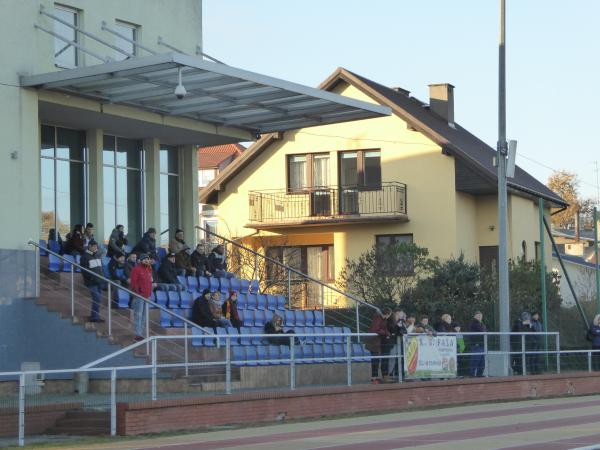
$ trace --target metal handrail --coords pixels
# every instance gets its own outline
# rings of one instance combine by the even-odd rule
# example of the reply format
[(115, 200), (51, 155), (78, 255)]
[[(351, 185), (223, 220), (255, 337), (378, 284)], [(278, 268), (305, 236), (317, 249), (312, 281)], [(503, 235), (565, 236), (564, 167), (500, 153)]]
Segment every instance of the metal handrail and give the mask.
[(393, 186), (405, 188), (407, 187), (406, 183), (392, 181), (390, 182), (381, 182), (376, 185), (336, 185), (310, 186), (304, 187), (296, 190), (287, 188), (252, 190), (248, 191), (248, 194), (271, 194), (280, 193), (301, 194), (305, 193), (325, 191), (329, 190), (350, 189), (365, 190), (363, 191), (379, 190), (383, 187), (388, 186)]
[(268, 256), (262, 254), (239, 243), (218, 234), (196, 224), (195, 228), (202, 230), (210, 235), (213, 235), (222, 240), (233, 245), (249, 252), (254, 255), (262, 258), (271, 263), (283, 268), (319, 285), (329, 289), (350, 299), (357, 303), (361, 304), (370, 308), (378, 312), (382, 312), (379, 308), (367, 302), (341, 290), (333, 286), (329, 285), (298, 270), (284, 264)]
[[(205, 334), (214, 335), (214, 332), (210, 331), (205, 328), (200, 326), (178, 314), (149, 299), (147, 299), (140, 295), (122, 286), (107, 278), (81, 266), (74, 261), (69, 260), (63, 256), (47, 248), (43, 249), (49, 254), (51, 254), (57, 257), (63, 261), (66, 261), (73, 266), (78, 268), (96, 277), (118, 289), (120, 289), (142, 300), (148, 304), (167, 313), (172, 316), (183, 321), (186, 324), (193, 328), (201, 329)], [(41, 247), (39, 244), (29, 239), (28, 244), (40, 249)], [(149, 318), (145, 319), (149, 321)]]

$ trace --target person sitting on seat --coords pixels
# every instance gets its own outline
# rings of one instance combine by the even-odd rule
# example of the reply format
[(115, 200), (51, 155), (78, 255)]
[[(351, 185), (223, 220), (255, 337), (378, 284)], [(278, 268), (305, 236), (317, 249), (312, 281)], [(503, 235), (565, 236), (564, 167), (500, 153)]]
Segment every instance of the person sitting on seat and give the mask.
[[(269, 336), (267, 339), (268, 342), (273, 345), (290, 345), (291, 340), (289, 337), (279, 336), (275, 336), (276, 335), (295, 334), (293, 330), (288, 330), (286, 333), (283, 328), (283, 319), (279, 314), (274, 314), (272, 319), (264, 325), (264, 334), (274, 335), (274, 336)], [(298, 342), (295, 337), (295, 342), (298, 343)]]
[(182, 286), (177, 277), (180, 274), (175, 264), (176, 255), (170, 252), (163, 260), (158, 270), (158, 280), (161, 285), (168, 285), (167, 290), (175, 290), (182, 291), (184, 287)]
[(147, 254), (152, 258), (156, 260), (157, 256), (156, 245), (156, 228), (150, 227), (147, 232), (143, 235), (142, 239), (137, 243), (132, 252), (139, 254)]
[(83, 233), (84, 245), (86, 249), (91, 241), (95, 241), (94, 234), (94, 224), (90, 222), (88, 223), (87, 223)]
[(179, 273), (189, 276), (196, 276), (196, 267), (193, 266), (190, 255), (188, 254), (188, 250), (184, 249), (177, 253), (176, 254), (175, 264)]
[(237, 301), (238, 293), (235, 291), (230, 291), (228, 299), (223, 303), (221, 308), (223, 317), (229, 320), (233, 326), (238, 329), (238, 333), (242, 334), (241, 333), (240, 329), (243, 323), (240, 319), (237, 307)]
[(107, 256), (112, 258), (114, 254), (121, 253), (126, 254), (124, 247), (128, 242), (124, 234), (124, 225), (117, 225), (112, 231), (109, 238)]
[(83, 236), (83, 225), (77, 223), (72, 232), (68, 236), (63, 248), (65, 254), (76, 255), (83, 255), (85, 252), (85, 248), (86, 248)]
[(195, 267), (197, 276), (211, 277), (212, 275), (208, 268), (208, 258), (205, 252), (204, 245), (199, 243), (196, 248), (192, 253), (190, 257), (191, 259), (191, 264)]
[(192, 309), (192, 322), (193, 322), (202, 327), (211, 327), (216, 334), (216, 327), (223, 327), (232, 326), (228, 320), (218, 319), (215, 317), (211, 308), (211, 294), (209, 289), (205, 289), (202, 293), (202, 295), (195, 300)]
[(230, 279), (236, 276), (232, 273), (227, 271), (226, 258), (224, 254), (224, 245), (217, 245), (208, 256), (208, 270), (216, 277), (222, 278), (221, 277)]
[(173, 253), (177, 255), (182, 251), (190, 250), (190, 247), (185, 243), (184, 238), (184, 233), (182, 229), (177, 229), (175, 233), (175, 237), (169, 244), (168, 250)]
[(125, 287), (128, 287), (128, 277), (125, 271), (125, 255), (122, 253), (115, 253), (111, 259), (108, 265), (108, 270), (110, 279)]

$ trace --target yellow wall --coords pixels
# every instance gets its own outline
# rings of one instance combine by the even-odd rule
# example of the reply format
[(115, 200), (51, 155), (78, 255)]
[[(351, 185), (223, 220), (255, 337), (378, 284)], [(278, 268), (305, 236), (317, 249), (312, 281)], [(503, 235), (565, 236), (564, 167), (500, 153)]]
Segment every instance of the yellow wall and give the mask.
[[(405, 122), (395, 116), (311, 128), (285, 133), (283, 139), (267, 147), (239, 174), (227, 183), (219, 193), (220, 231), (235, 236), (244, 236), (256, 231), (247, 226), (249, 215), (248, 193), (253, 190), (286, 189), (286, 155), (322, 152), (330, 152), (330, 184), (337, 185), (337, 151), (381, 148), (382, 182), (394, 181), (406, 183), (408, 222), (353, 224), (288, 228), (280, 228), (264, 234), (285, 234), (294, 240), (303, 233), (310, 244), (334, 242), (336, 271), (339, 275), (346, 258), (354, 259), (374, 245), (376, 234), (413, 234), (415, 243), (429, 249), (430, 255), (444, 259), (464, 253), (468, 260), (478, 262), (480, 245), (498, 245), (496, 196), (475, 196), (455, 191), (454, 157), (443, 155), (439, 146), (419, 132), (409, 130)], [(516, 233), (511, 242), (512, 253), (517, 255), (523, 238), (528, 242), (528, 256), (535, 257), (534, 243), (537, 230), (537, 206), (530, 200), (512, 196), (509, 203), (512, 213), (509, 220), (511, 230)], [(366, 101), (373, 101), (353, 86), (342, 85), (338, 93)]]

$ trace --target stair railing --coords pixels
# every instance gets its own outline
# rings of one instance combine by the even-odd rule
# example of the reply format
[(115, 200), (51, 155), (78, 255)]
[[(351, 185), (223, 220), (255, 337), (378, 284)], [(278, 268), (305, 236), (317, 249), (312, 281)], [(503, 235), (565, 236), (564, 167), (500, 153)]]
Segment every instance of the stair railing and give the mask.
[[(112, 300), (112, 289), (119, 289), (125, 291), (131, 296), (140, 299), (144, 302), (146, 319), (145, 325), (146, 351), (149, 351), (149, 341), (147, 341), (150, 336), (150, 308), (151, 306), (162, 311), (184, 323), (184, 334), (188, 336), (188, 331), (194, 328), (199, 329), (205, 334), (213, 335), (214, 332), (198, 325), (192, 322), (188, 319), (166, 308), (161, 305), (134, 292), (109, 279), (81, 266), (74, 261), (70, 260), (48, 248), (43, 248), (47, 253), (69, 263), (70, 265), (70, 284), (71, 306), (71, 318), (75, 317), (75, 285), (74, 280), (75, 268), (79, 268), (80, 270), (92, 275), (106, 283), (108, 287), (107, 318), (108, 328), (108, 335), (112, 337), (112, 310), (111, 306)], [(29, 239), (28, 244), (34, 247), (38, 250), (38, 255), (41, 245)], [(185, 354), (187, 359), (188, 351), (186, 338), (185, 343)]]
[[(325, 291), (328, 290), (340, 295), (354, 302), (356, 330), (356, 333), (360, 333), (361, 326), (360, 319), (359, 307), (364, 307), (375, 312), (380, 312), (379, 308), (349, 293), (343, 291), (335, 286), (330, 285), (307, 274), (299, 270), (241, 244), (235, 240), (227, 238), (201, 226), (196, 226), (196, 229), (204, 231), (205, 236), (212, 235), (221, 241), (248, 252), (254, 256), (254, 271), (256, 271), (258, 264), (258, 260), (261, 259), (285, 271), (287, 275), (287, 287), (288, 307), (291, 308), (293, 274), (301, 280), (305, 280), (316, 285), (320, 293), (320, 307), (325, 318), (326, 307), (325, 309)], [(328, 311), (330, 315), (334, 311), (333, 309)]]

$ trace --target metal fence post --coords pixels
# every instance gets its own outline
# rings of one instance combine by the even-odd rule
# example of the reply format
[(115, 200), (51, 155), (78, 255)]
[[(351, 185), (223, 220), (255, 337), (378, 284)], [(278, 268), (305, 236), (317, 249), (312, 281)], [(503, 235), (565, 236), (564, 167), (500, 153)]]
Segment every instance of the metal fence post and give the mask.
[(184, 333), (185, 337), (184, 342), (184, 348), (185, 368), (185, 377), (189, 376), (189, 369), (188, 364), (189, 364), (188, 343), (188, 326), (187, 322), (184, 322)]
[(117, 418), (116, 409), (116, 370), (114, 367), (111, 371), (111, 380), (110, 385), (111, 383), (110, 403), (111, 407), (110, 414), (110, 432), (111, 436), (116, 436), (116, 416)]
[(560, 373), (560, 335), (558, 334), (556, 334), (555, 342), (556, 350), (556, 363), (557, 373)]
[(291, 272), (288, 268), (287, 273), (287, 285), (288, 309), (291, 309), (292, 305), (291, 294)]
[(230, 336), (226, 336), (226, 369), (225, 392), (227, 394), (231, 394), (231, 343)]
[(588, 350), (587, 354), (588, 358), (588, 372), (592, 372), (592, 355), (591, 351)]
[(293, 335), (291, 335), (289, 339), (290, 339), (290, 389), (295, 391), (296, 385), (295, 361), (295, 341)]
[(350, 386), (352, 385), (352, 364), (351, 343), (351, 336), (346, 336), (346, 351), (347, 373), (347, 385)]
[[(489, 367), (488, 346), (488, 336), (487, 332), (486, 332), (483, 337), (484, 337), (484, 367), (485, 377), (489, 377)], [(458, 355), (457, 357), (457, 362), (458, 360)]]
[(108, 283), (108, 291), (107, 289), (108, 295), (107, 313), (108, 319), (108, 335), (112, 337), (112, 300), (111, 289), (111, 285), (112, 284)]
[(321, 285), (321, 297), (323, 320), (325, 324), (325, 286), (323, 285)]
[[(356, 319), (356, 333), (359, 334), (360, 332), (360, 327), (359, 310), (359, 306), (358, 302), (355, 301)], [(358, 342), (360, 342), (360, 334), (358, 337)]]
[(157, 340), (153, 338), (152, 343), (152, 354), (151, 359), (152, 357), (151, 390), (151, 397), (153, 401), (157, 399), (157, 353), (156, 348)]
[(522, 367), (522, 375), (525, 376), (527, 372), (526, 366), (526, 362), (525, 343), (525, 334), (521, 334), (521, 347)]
[(21, 373), (19, 377), (19, 402), (18, 437), (18, 445), (21, 447), (25, 445), (25, 374)]
[(71, 300), (71, 317), (74, 318), (75, 314), (75, 306), (74, 304), (75, 302), (74, 297), (75, 299), (74, 290), (74, 269), (73, 265), (71, 265), (70, 274), (71, 275), (70, 280)]
[[(145, 317), (146, 339), (150, 338), (150, 328), (149, 321), (150, 323), (149, 312), (149, 304), (148, 302), (144, 302), (145, 306)], [(149, 350), (149, 343), (147, 340), (146, 344), (146, 351), (148, 354)]]

